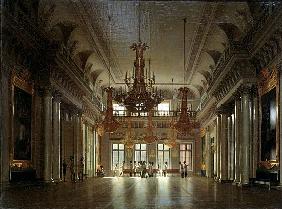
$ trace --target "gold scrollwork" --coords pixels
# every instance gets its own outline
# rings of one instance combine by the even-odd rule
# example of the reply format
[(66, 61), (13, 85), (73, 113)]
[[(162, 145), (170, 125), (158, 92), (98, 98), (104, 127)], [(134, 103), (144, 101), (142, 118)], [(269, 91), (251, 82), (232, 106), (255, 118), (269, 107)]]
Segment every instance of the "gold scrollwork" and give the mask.
[(261, 96), (265, 94), (277, 86), (278, 82), (278, 70), (275, 68), (270, 70), (265, 68), (260, 71), (258, 82), (258, 87), (259, 95)]

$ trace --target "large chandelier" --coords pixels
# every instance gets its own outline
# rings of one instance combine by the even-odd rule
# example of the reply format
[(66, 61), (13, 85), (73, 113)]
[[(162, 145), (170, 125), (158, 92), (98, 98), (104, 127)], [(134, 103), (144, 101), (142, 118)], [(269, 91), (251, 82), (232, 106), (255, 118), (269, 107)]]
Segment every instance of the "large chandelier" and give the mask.
[(145, 128), (146, 133), (144, 137), (144, 141), (149, 144), (154, 142), (158, 140), (158, 137), (154, 135), (154, 128), (152, 120), (152, 111), (150, 111), (148, 115), (148, 123), (146, 127)]
[(162, 101), (161, 91), (158, 92), (156, 86), (154, 89), (153, 85), (155, 84), (155, 74), (151, 75), (150, 64), (149, 65), (149, 72), (144, 72), (145, 62), (143, 55), (144, 51), (149, 47), (146, 44), (141, 42), (140, 33), (140, 4), (139, 2), (138, 25), (138, 43), (133, 43), (130, 48), (131, 49), (136, 52), (136, 56), (133, 69), (132, 77), (127, 75), (126, 72), (125, 78), (126, 90), (121, 89), (116, 95), (115, 100), (120, 103), (124, 105), (128, 111), (133, 113), (148, 112), (154, 108), (158, 104)]
[(143, 57), (143, 53), (148, 47), (146, 44), (139, 41), (139, 43), (134, 43), (130, 48), (136, 51), (136, 58), (134, 62), (134, 67), (132, 77), (127, 75), (126, 72), (125, 79), (125, 83), (129, 91), (125, 92), (121, 90), (116, 94), (115, 99), (118, 102), (124, 105), (128, 111), (133, 113), (142, 112), (148, 112), (154, 108), (157, 104), (161, 103), (162, 99), (161, 91), (157, 91), (157, 87), (152, 87), (155, 83), (155, 74), (151, 75), (150, 68), (148, 73), (144, 74), (145, 61)]
[[(192, 132), (194, 127), (194, 125), (190, 119), (190, 117), (187, 110), (187, 99), (189, 90), (187, 87), (183, 87), (178, 90), (182, 93), (181, 110), (179, 120), (176, 122), (174, 126), (177, 131), (181, 134), (187, 134)], [(185, 81), (185, 74), (186, 58), (185, 51), (186, 53), (185, 46), (186, 46), (185, 41), (185, 36), (186, 38), (185, 31), (186, 31), (185, 28), (187, 20), (186, 18), (183, 19), (184, 23), (184, 28), (183, 51), (184, 51), (183, 55), (183, 59), (184, 63), (183, 62), (184, 72), (184, 83)]]
[(118, 129), (120, 125), (120, 123), (114, 118), (113, 113), (112, 96), (113, 98), (113, 89), (112, 87), (108, 87), (107, 89), (106, 87), (107, 97), (107, 108), (105, 112), (105, 116), (103, 121), (99, 124), (98, 125), (98, 131), (99, 135), (103, 135), (105, 133), (103, 132), (112, 133)]
[(192, 133), (191, 132), (194, 127), (193, 123), (190, 119), (190, 117), (187, 110), (187, 101), (188, 93), (189, 89), (186, 87), (182, 87), (184, 88), (180, 88), (179, 90), (182, 94), (181, 110), (179, 119), (175, 124), (174, 126), (177, 131), (182, 134)]

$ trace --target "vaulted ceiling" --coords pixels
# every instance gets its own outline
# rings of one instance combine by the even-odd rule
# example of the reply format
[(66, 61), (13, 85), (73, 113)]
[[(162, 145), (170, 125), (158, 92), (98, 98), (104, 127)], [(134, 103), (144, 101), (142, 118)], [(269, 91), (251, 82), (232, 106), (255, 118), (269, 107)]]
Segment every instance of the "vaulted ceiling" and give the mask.
[[(139, 1), (75, 0), (57, 0), (47, 1), (41, 1), (41, 12), (46, 16), (51, 16), (50, 21), (46, 28), (54, 39), (63, 40), (66, 46), (71, 50), (73, 58), (80, 67), (94, 89), (108, 85), (109, 78), (108, 73), (110, 71), (112, 85), (120, 86), (124, 83), (123, 79), (126, 72), (132, 71), (135, 53), (128, 47), (133, 43), (138, 41), (138, 18), (140, 13), (141, 40), (149, 45), (149, 49), (145, 53), (146, 65), (148, 69), (148, 59), (151, 58), (151, 70), (155, 71), (157, 85), (168, 92), (172, 89), (172, 78), (174, 82), (174, 89), (185, 84), (189, 87), (195, 98), (199, 98), (208, 87), (208, 82), (219, 58), (229, 43), (240, 39), (252, 25), (252, 19), (247, 2), (212, 2), (190, 1)], [(184, 54), (183, 33), (183, 18), (187, 18), (186, 31), (186, 64), (184, 72), (183, 59)]]

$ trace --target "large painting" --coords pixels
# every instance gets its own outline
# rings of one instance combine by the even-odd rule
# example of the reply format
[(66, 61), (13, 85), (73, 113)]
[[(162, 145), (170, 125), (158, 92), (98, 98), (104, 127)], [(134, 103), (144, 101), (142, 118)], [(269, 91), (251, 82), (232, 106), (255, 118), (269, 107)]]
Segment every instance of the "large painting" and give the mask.
[(276, 124), (277, 120), (276, 103), (276, 88), (275, 88), (270, 91), (262, 96), (261, 99), (261, 109), (262, 113), (261, 130), (261, 159), (262, 161), (271, 160), (276, 160)]
[(31, 160), (31, 128), (32, 108), (32, 95), (28, 93), (17, 87), (15, 87), (14, 90), (14, 160)]

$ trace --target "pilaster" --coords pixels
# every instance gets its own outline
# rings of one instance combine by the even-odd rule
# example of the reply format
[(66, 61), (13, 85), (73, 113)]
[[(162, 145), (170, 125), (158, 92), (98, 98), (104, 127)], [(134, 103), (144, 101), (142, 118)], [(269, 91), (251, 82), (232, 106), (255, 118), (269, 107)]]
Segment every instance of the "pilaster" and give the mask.
[(44, 103), (44, 178), (43, 176), (44, 181), (48, 182), (51, 181), (52, 169), (52, 122), (52, 97), (51, 90), (47, 88), (46, 88), (44, 92), (44, 99), (43, 97)]
[(212, 177), (212, 172), (211, 167), (212, 169), (211, 162), (211, 144), (210, 131), (208, 126), (206, 129), (206, 141), (205, 139), (206, 145), (206, 164), (205, 162), (206, 166), (206, 175), (208, 178)]
[(216, 136), (216, 178), (219, 179), (220, 177), (220, 152), (221, 136), (221, 115), (219, 114), (217, 115), (216, 124), (216, 131), (217, 129)]
[(280, 162), (279, 161), (280, 169), (280, 184), (282, 187), (282, 107), (281, 109), (282, 101), (282, 65), (281, 63), (278, 67), (279, 77), (279, 104), (278, 108), (279, 112), (279, 124), (280, 144), (279, 148), (280, 154), (279, 152), (280, 156), (279, 154)]
[(53, 148), (52, 151), (53, 155), (52, 162), (52, 179), (55, 181), (59, 181), (60, 179), (61, 160), (60, 155), (61, 157), (60, 148), (61, 150), (60, 137), (61, 133), (60, 132), (61, 128), (60, 127), (60, 99), (61, 101), (60, 94), (57, 93), (59, 92), (55, 92), (54, 95), (54, 97), (52, 103), (52, 120), (53, 118), (52, 129)]
[(241, 115), (242, 117), (241, 110), (241, 98), (239, 94), (238, 93), (235, 97), (235, 112), (234, 116), (235, 140), (235, 176), (234, 181), (235, 183), (239, 183), (240, 181), (240, 160), (241, 142), (240, 144), (241, 138)]
[(227, 114), (223, 112), (221, 115), (221, 136), (220, 153), (220, 159), (221, 157), (220, 164), (220, 180), (223, 181), (227, 180), (228, 176), (228, 146), (227, 129)]

